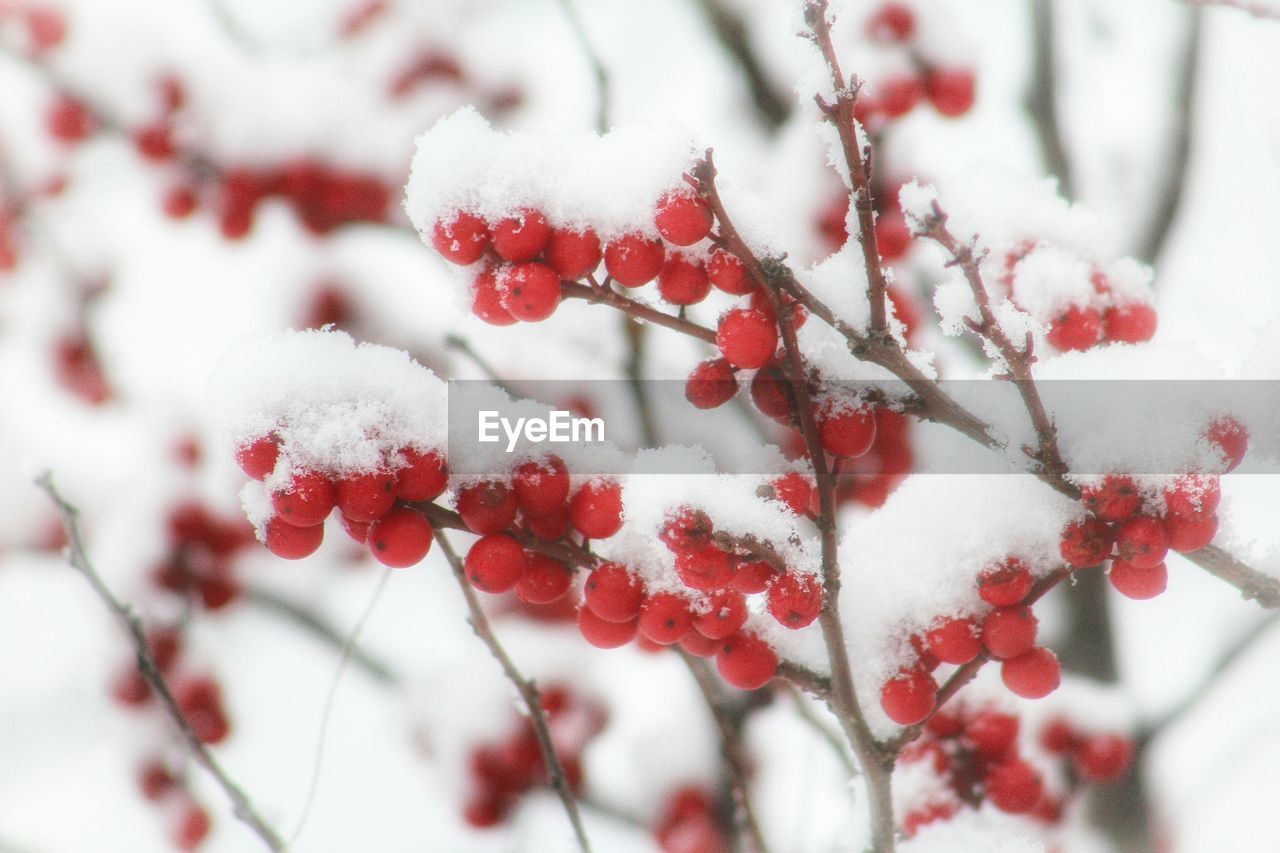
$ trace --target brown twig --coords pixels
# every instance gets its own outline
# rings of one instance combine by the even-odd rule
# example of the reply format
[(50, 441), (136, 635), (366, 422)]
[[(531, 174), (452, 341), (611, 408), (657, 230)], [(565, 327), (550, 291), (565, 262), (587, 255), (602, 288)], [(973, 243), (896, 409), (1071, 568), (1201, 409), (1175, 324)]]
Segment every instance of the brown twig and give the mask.
[(735, 823), (740, 834), (747, 836), (756, 853), (768, 853), (749, 795), (749, 772), (739, 725), (735, 725), (735, 712), (728, 705), (706, 662), (689, 654), (678, 647), (677, 652), (685, 663), (700, 691), (719, 733), (721, 755), (735, 802)]
[(466, 576), (463, 564), (443, 533), (438, 528), (435, 532), (435, 540), (449, 563), (469, 610), (469, 622), (476, 636), (480, 638), (501, 666), (507, 678), (522, 697), (553, 787), (559, 797), (573, 829), (579, 848), (586, 853), (590, 853), (591, 846), (582, 823), (576, 799), (563, 766), (555, 750), (542, 706), (540, 694), (535, 683), (520, 672), (494, 633)]
[(695, 0), (697, 4), (707, 18), (716, 37), (743, 74), (757, 114), (768, 129), (777, 129), (785, 122), (791, 111), (790, 98), (774, 88), (750, 45), (746, 25), (740, 16), (726, 6), (723, 0)]
[(116, 598), (89, 561), (79, 524), (79, 511), (62, 496), (53, 483), (51, 471), (40, 473), (35, 482), (57, 506), (67, 536), (69, 562), (88, 582), (127, 635), (135, 651), (139, 672), (160, 698), (168, 716), (177, 728), (194, 760), (207, 770), (232, 804), (234, 814), (256, 834), (269, 849), (276, 851), (285, 849), (285, 843), (277, 831), (257, 812), (246, 794), (228, 775), (188, 723), (171, 691), (154, 658), (140, 620), (132, 608)]
[(562, 291), (564, 298), (579, 299), (595, 304), (599, 303), (607, 305), (641, 320), (671, 329), (711, 344), (716, 342), (716, 332), (676, 316), (668, 314), (624, 296), (607, 288), (596, 289), (577, 282), (562, 282)]

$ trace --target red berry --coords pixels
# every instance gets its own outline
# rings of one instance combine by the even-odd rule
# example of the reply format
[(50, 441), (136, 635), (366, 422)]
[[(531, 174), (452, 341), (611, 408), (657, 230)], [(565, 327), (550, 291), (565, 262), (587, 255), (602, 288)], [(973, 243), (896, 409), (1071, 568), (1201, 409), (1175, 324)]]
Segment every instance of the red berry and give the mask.
[(742, 628), (749, 616), (744, 595), (735, 591), (724, 590), (710, 594), (707, 611), (697, 614), (693, 619), (693, 626), (697, 631), (710, 639), (717, 640), (726, 639)]
[(465, 487), (459, 491), (457, 499), (457, 511), (469, 529), (480, 535), (500, 532), (510, 526), (516, 516), (517, 502), (514, 493), (506, 484), (495, 481), (485, 481)]
[(604, 254), (606, 270), (613, 280), (626, 287), (639, 287), (653, 280), (661, 271), (665, 257), (665, 248), (660, 240), (649, 239), (637, 234), (627, 234), (612, 241), (605, 247)]
[(1111, 529), (1106, 523), (1093, 518), (1069, 523), (1064, 529), (1060, 541), (1060, 554), (1069, 565), (1076, 568), (1085, 568), (1099, 565), (1110, 555), (1114, 541), (1114, 535)]
[(747, 273), (745, 266), (736, 256), (724, 249), (715, 249), (707, 262), (707, 274), (711, 284), (723, 292), (735, 295), (746, 295), (755, 291), (755, 282)]
[(1227, 463), (1225, 473), (1229, 473), (1239, 466), (1247, 452), (1249, 436), (1248, 430), (1240, 421), (1230, 416), (1224, 416), (1211, 423), (1206, 433), (1206, 438), (1219, 447)]
[(990, 760), (997, 760), (1014, 751), (1019, 731), (1019, 719), (1014, 716), (984, 709), (971, 717), (964, 723), (964, 732), (967, 739), (982, 756)]
[(147, 632), (147, 643), (152, 657), (157, 667), (162, 673), (171, 670), (181, 650), (181, 636), (175, 628), (167, 627), (161, 627)]
[(1139, 569), (1150, 569), (1163, 562), (1168, 552), (1168, 536), (1163, 525), (1159, 519), (1147, 516), (1138, 516), (1119, 526), (1116, 536), (1116, 550), (1120, 559)]
[(1014, 814), (1022, 814), (1031, 811), (1039, 800), (1043, 791), (1043, 783), (1038, 772), (1028, 763), (1015, 759), (990, 768), (986, 775), (986, 797), (1000, 810)]
[(771, 361), (755, 372), (750, 385), (750, 391), (753, 403), (760, 412), (775, 421), (784, 425), (790, 425), (793, 421), (793, 407), (789, 379), (780, 365), (775, 361)]
[(1082, 502), (1098, 518), (1107, 522), (1119, 522), (1124, 521), (1136, 514), (1141, 507), (1142, 499), (1135, 483), (1130, 477), (1121, 475), (1109, 475), (1099, 484), (1083, 487), (1082, 492)]
[(1106, 339), (1113, 342), (1134, 344), (1149, 341), (1154, 335), (1157, 328), (1158, 318), (1155, 309), (1146, 303), (1138, 302), (1109, 308), (1104, 314), (1103, 319)]
[(1009, 659), (1002, 662), (1002, 680), (1013, 693), (1026, 699), (1039, 699), (1054, 691), (1060, 685), (1061, 675), (1059, 661), (1051, 650), (1043, 647), (1034, 647), (1029, 651), (1016, 658)]
[(412, 566), (421, 561), (429, 551), (432, 543), (433, 531), (431, 524), (422, 514), (408, 507), (396, 507), (371, 526), (369, 532), (368, 544), (374, 556), (380, 563), (393, 568), (404, 568)]
[(921, 81), (914, 76), (890, 78), (879, 87), (879, 101), (882, 108), (889, 118), (898, 118), (910, 112), (919, 102), (923, 96), (923, 86)]
[(475, 279), (472, 285), (473, 302), (471, 307), (472, 313), (486, 323), (497, 326), (507, 326), (515, 324), (517, 321), (502, 304), (502, 291), (499, 285), (497, 266), (491, 265), (485, 268)]
[(265, 545), (269, 551), (278, 557), (292, 560), (301, 559), (311, 555), (318, 549), (323, 539), (323, 525), (314, 525), (307, 527), (297, 527), (288, 523), (278, 516), (268, 521), (265, 528)]
[(358, 522), (372, 522), (382, 517), (395, 505), (398, 484), (396, 474), (388, 471), (353, 473), (340, 479), (335, 484), (336, 504), (346, 518)]
[(1218, 508), (1221, 497), (1221, 489), (1219, 477), (1212, 475), (1189, 474), (1179, 478), (1165, 490), (1164, 495), (1167, 513), (1172, 516), (1195, 518), (1214, 513)]
[(959, 713), (951, 713), (944, 709), (938, 709), (928, 720), (925, 725), (928, 731), (939, 738), (949, 738), (958, 736), (964, 731), (964, 721)]
[(659, 537), (672, 553), (681, 554), (698, 552), (710, 545), (714, 527), (708, 515), (703, 510), (687, 507), (680, 507), (665, 514), (663, 527)]
[(515, 588), (516, 595), (524, 602), (537, 605), (549, 604), (562, 598), (570, 588), (572, 579), (572, 571), (564, 562), (536, 552), (528, 552), (524, 572), (520, 577)]
[(647, 597), (642, 605), (639, 620), (639, 630), (642, 635), (653, 642), (666, 645), (677, 642), (689, 632), (694, 618), (690, 608), (690, 602), (683, 596), (666, 592), (661, 592)]
[[(750, 308), (761, 311), (776, 325), (778, 316), (769, 293), (763, 290), (756, 290), (751, 293), (748, 303)], [(796, 329), (800, 329), (808, 319), (808, 309), (789, 294), (783, 294), (782, 298), (784, 305), (790, 309), (793, 322)]]
[(602, 619), (589, 608), (584, 606), (578, 610), (577, 618), (579, 629), (585, 639), (593, 646), (604, 649), (616, 648), (626, 644), (636, 637), (638, 630), (638, 620), (619, 623), (612, 622)]
[(748, 595), (761, 593), (766, 591), (770, 583), (778, 573), (768, 562), (762, 561), (749, 560), (737, 562), (729, 587), (734, 590)]
[(717, 345), (725, 359), (731, 364), (739, 368), (754, 369), (764, 366), (773, 355), (778, 343), (778, 334), (776, 326), (764, 312), (750, 308), (744, 309), (740, 308), (728, 311), (720, 318), (717, 331)]
[(1169, 548), (1182, 554), (1198, 550), (1210, 544), (1216, 535), (1218, 528), (1218, 519), (1216, 514), (1203, 514), (1196, 516), (1185, 516), (1168, 515), (1164, 520), (1165, 528), (1169, 538)]
[(692, 192), (683, 190), (666, 193), (658, 203), (654, 221), (660, 234), (668, 241), (678, 246), (686, 246), (691, 245), (706, 237), (710, 232), (713, 222), (712, 212), (705, 201)]
[(737, 394), (738, 386), (733, 367), (723, 358), (713, 358), (700, 362), (689, 375), (685, 389), (685, 397), (695, 408), (706, 409), (715, 408), (727, 402)]
[(212, 611), (221, 609), (240, 597), (241, 587), (233, 578), (223, 575), (200, 578), (198, 584), (201, 602), (206, 609)]
[(216, 744), (225, 739), (230, 731), (230, 725), (224, 713), (220, 687), (213, 679), (203, 676), (196, 676), (180, 682), (173, 687), (174, 698), (187, 724), (203, 743)]
[(778, 660), (772, 648), (763, 640), (751, 633), (740, 631), (722, 644), (716, 654), (717, 669), (726, 682), (735, 687), (745, 690), (753, 690), (765, 686), (777, 672)]
[(501, 304), (512, 317), (527, 322), (538, 322), (546, 319), (553, 314), (561, 299), (561, 284), (559, 276), (543, 263), (530, 262), (517, 264), (506, 269), (505, 274), (500, 276)]
[(977, 657), (982, 651), (982, 641), (975, 621), (969, 617), (960, 618), (948, 617), (943, 619), (927, 632), (926, 639), (930, 650), (942, 662), (959, 665), (965, 664)]
[(615, 563), (605, 563), (591, 572), (584, 587), (584, 602), (596, 615), (610, 622), (630, 622), (638, 617), (644, 598), (644, 587), (639, 578), (622, 565)]
[(545, 262), (562, 280), (576, 281), (595, 271), (602, 257), (602, 248), (598, 236), (589, 228), (581, 232), (557, 228), (553, 228), (544, 251)]
[(584, 536), (590, 539), (608, 538), (621, 530), (623, 510), (621, 495), (621, 487), (615, 482), (607, 480), (589, 482), (578, 489), (570, 501), (569, 514), (574, 527)]
[(129, 666), (127, 670), (123, 671), (111, 685), (111, 694), (117, 702), (128, 707), (139, 707), (146, 704), (150, 699), (152, 694), (150, 685), (138, 669), (134, 666)]
[(669, 303), (682, 306), (697, 304), (706, 298), (710, 290), (710, 283), (705, 269), (701, 263), (687, 260), (682, 255), (672, 255), (666, 259), (658, 278), (658, 290), (663, 299)]
[(903, 42), (909, 40), (913, 34), (915, 26), (915, 17), (911, 9), (898, 2), (886, 2), (868, 20), (866, 26), (867, 34), (872, 40), (882, 42)]
[(1133, 744), (1129, 739), (1119, 735), (1101, 735), (1087, 738), (1073, 757), (1075, 766), (1080, 776), (1092, 782), (1103, 784), (1115, 782), (1122, 778), (1129, 768), (1133, 755)]
[(1010, 607), (1023, 601), (1030, 592), (1033, 585), (1033, 579), (1028, 569), (1022, 561), (1011, 556), (1002, 562), (989, 567), (982, 572), (978, 579), (979, 595), (985, 601), (997, 607)]
[(172, 139), (171, 128), (166, 122), (158, 122), (141, 127), (134, 131), (133, 138), (135, 147), (144, 158), (156, 161), (163, 161), (173, 156), (176, 150)]
[(943, 69), (937, 68), (930, 71), (924, 79), (925, 92), (937, 111), (946, 117), (957, 117), (969, 112), (975, 100), (975, 80), (973, 72), (965, 69)]
[(711, 592), (725, 588), (733, 578), (733, 565), (729, 554), (712, 545), (697, 552), (678, 554), (676, 558), (676, 570), (683, 583), (690, 588), (701, 591)]
[(1137, 600), (1145, 600), (1153, 598), (1164, 592), (1167, 587), (1168, 574), (1166, 565), (1162, 562), (1150, 567), (1139, 567), (1120, 559), (1114, 559), (1108, 576), (1113, 587), (1124, 596)]
[(1030, 609), (1024, 605), (994, 610), (984, 621), (982, 631), (982, 642), (994, 657), (1001, 659), (1015, 658), (1027, 652), (1034, 644), (1038, 628), (1038, 621)]
[(201, 807), (193, 803), (189, 803), (184, 806), (172, 835), (174, 846), (183, 851), (195, 850), (206, 838), (211, 828), (211, 820), (207, 812)]
[(1041, 732), (1041, 744), (1048, 752), (1056, 754), (1064, 754), (1074, 749), (1077, 743), (1077, 737), (1074, 727), (1066, 720), (1059, 717), (1049, 721)]
[(791, 629), (798, 629), (808, 626), (818, 617), (823, 604), (824, 588), (816, 576), (807, 573), (787, 572), (776, 576), (769, 585), (767, 593), (767, 611), (782, 625)]
[(1102, 324), (1100, 315), (1093, 309), (1073, 305), (1053, 320), (1047, 336), (1048, 342), (1061, 351), (1080, 351), (1088, 349), (1097, 344), (1102, 338)]
[(568, 506), (564, 505), (547, 514), (535, 516), (526, 515), (523, 519), (523, 524), (526, 529), (535, 536), (541, 539), (553, 541), (562, 538), (570, 529), (570, 520)]
[(371, 523), (354, 521), (344, 515), (340, 514), (339, 519), (344, 531), (356, 542), (365, 546), (368, 542)]
[(819, 432), (823, 448), (834, 455), (846, 458), (857, 458), (867, 453), (874, 443), (876, 434), (876, 422), (873, 409), (866, 407), (856, 407), (837, 401), (828, 401), (822, 405), (817, 414)]
[(904, 257), (911, 247), (913, 237), (904, 215), (901, 211), (894, 209), (885, 212), (877, 218), (875, 225), (875, 233), (881, 258), (886, 261), (893, 261)]
[(83, 141), (96, 130), (97, 121), (85, 104), (68, 97), (62, 97), (51, 106), (46, 116), (46, 128), (52, 137), (64, 143), (71, 144)]
[(524, 511), (532, 515), (541, 515), (552, 512), (562, 506), (567, 498), (570, 486), (569, 474), (564, 462), (558, 456), (550, 455), (540, 460), (526, 462), (517, 467), (513, 477), (513, 488), (517, 502)]
[(484, 592), (495, 594), (505, 592), (516, 586), (525, 570), (528, 561), (523, 548), (516, 540), (504, 534), (490, 534), (478, 539), (469, 549), (464, 561), (467, 578), (474, 587)]
[(798, 472), (793, 471), (782, 476), (771, 484), (773, 491), (773, 499), (782, 502), (796, 517), (801, 517), (807, 514), (810, 506), (816, 496), (816, 490), (810, 480)]
[(931, 675), (919, 668), (904, 669), (883, 684), (880, 696), (882, 708), (893, 721), (904, 726), (914, 725), (925, 720), (933, 710), (935, 704), (937, 685)]
[(191, 188), (183, 185), (177, 185), (169, 188), (165, 191), (162, 202), (162, 207), (166, 216), (173, 219), (182, 219), (192, 214), (197, 206), (197, 198)]
[(412, 448), (404, 448), (399, 452), (406, 465), (397, 471), (398, 482), (397, 497), (401, 500), (413, 502), (433, 500), (441, 494), (447, 486), (448, 470), (444, 455), (435, 449), (421, 452)]
[(274, 470), (279, 456), (279, 439), (273, 433), (255, 439), (238, 447), (235, 452), (235, 458), (242, 471), (253, 479), (261, 481)]
[(322, 524), (336, 504), (336, 492), (332, 483), (325, 475), (312, 472), (300, 472), (293, 477), (287, 487), (272, 493), (272, 506), (278, 516), (291, 525), (304, 527)]
[(551, 234), (550, 226), (540, 212), (532, 211), (522, 211), (516, 215), (500, 220), (493, 228), (492, 243), (497, 254), (508, 261), (519, 263), (533, 260), (541, 253)]
[(33, 52), (38, 55), (45, 53), (62, 43), (66, 36), (67, 30), (66, 20), (61, 13), (54, 9), (41, 6), (30, 5), (23, 10)]
[(162, 762), (155, 760), (146, 763), (140, 768), (138, 779), (139, 789), (145, 798), (152, 801), (158, 801), (177, 788), (177, 781)]
[(681, 638), (678, 643), (681, 649), (696, 657), (709, 658), (717, 654), (721, 645), (721, 641), (709, 639), (697, 631), (689, 630)]
[(474, 263), (481, 258), (489, 244), (491, 236), (489, 229), (484, 220), (473, 214), (459, 211), (450, 220), (437, 222), (432, 229), (432, 245), (441, 256), (454, 264), (467, 265)]

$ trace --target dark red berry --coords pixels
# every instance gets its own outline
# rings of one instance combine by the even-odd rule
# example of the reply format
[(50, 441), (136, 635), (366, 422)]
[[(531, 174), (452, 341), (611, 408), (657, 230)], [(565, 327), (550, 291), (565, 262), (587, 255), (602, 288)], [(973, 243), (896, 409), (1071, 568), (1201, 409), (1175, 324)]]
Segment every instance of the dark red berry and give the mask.
[(1099, 565), (1110, 555), (1114, 541), (1114, 535), (1111, 529), (1106, 523), (1093, 518), (1069, 523), (1064, 529), (1060, 541), (1060, 554), (1069, 565), (1076, 568), (1085, 568)]
[(665, 257), (665, 248), (660, 240), (649, 239), (637, 234), (627, 234), (612, 241), (605, 247), (604, 258), (607, 272), (612, 279), (625, 287), (639, 287), (653, 280), (661, 271)]
[(502, 304), (502, 290), (499, 284), (499, 268), (495, 265), (488, 265), (474, 280), (472, 286), (472, 313), (488, 324), (498, 326), (514, 325), (517, 321)]
[(1150, 569), (1163, 562), (1169, 550), (1168, 536), (1160, 519), (1147, 516), (1139, 516), (1126, 522), (1119, 527), (1116, 536), (1116, 550), (1120, 559), (1139, 569)]
[(690, 374), (686, 383), (685, 397), (695, 407), (701, 409), (715, 408), (727, 402), (737, 394), (738, 386), (733, 368), (724, 358), (712, 358), (701, 362)]
[(747, 273), (746, 268), (736, 256), (723, 249), (715, 249), (707, 262), (707, 274), (711, 284), (723, 292), (735, 295), (747, 295), (755, 290), (755, 282)]
[(920, 668), (904, 669), (883, 684), (880, 697), (883, 710), (894, 722), (904, 726), (914, 725), (925, 720), (933, 710), (935, 704), (937, 685), (931, 675)]
[(599, 239), (593, 230), (575, 231), (557, 228), (553, 228), (544, 251), (545, 262), (561, 279), (575, 281), (583, 278), (597, 268), (602, 258), (602, 247)]
[(706, 237), (710, 232), (713, 222), (711, 210), (705, 201), (691, 191), (680, 190), (667, 193), (659, 201), (655, 215), (655, 224), (660, 234), (667, 240), (677, 246), (686, 246), (691, 245)]
[(710, 545), (714, 527), (710, 517), (700, 509), (688, 507), (680, 507), (665, 514), (663, 527), (659, 537), (673, 553), (680, 554), (698, 552)]
[(506, 260), (515, 263), (531, 261), (541, 253), (551, 235), (551, 229), (543, 215), (536, 211), (522, 211), (514, 216), (500, 220), (493, 228), (492, 243), (497, 254)]
[(690, 631), (694, 619), (688, 598), (673, 593), (661, 592), (647, 597), (642, 605), (638, 623), (640, 633), (653, 642), (668, 645), (678, 642)]
[(598, 616), (610, 622), (630, 622), (638, 617), (644, 597), (644, 587), (639, 578), (622, 565), (615, 563), (605, 563), (591, 572), (584, 587), (584, 602)]
[(977, 657), (982, 649), (982, 641), (975, 621), (969, 617), (946, 617), (934, 625), (925, 636), (930, 650), (941, 662), (959, 665), (967, 663)]
[(817, 414), (819, 432), (823, 448), (834, 455), (846, 458), (857, 458), (867, 453), (874, 443), (876, 434), (876, 422), (873, 409), (866, 407), (857, 407), (834, 401), (829, 401), (822, 405)]
[(562, 506), (567, 498), (570, 486), (569, 474), (564, 462), (558, 456), (550, 455), (540, 460), (526, 462), (517, 467), (513, 477), (513, 488), (517, 502), (524, 511), (532, 515), (542, 515), (553, 511)]
[(203, 743), (216, 744), (224, 740), (230, 732), (230, 725), (223, 709), (221, 689), (213, 679), (203, 676), (195, 676), (179, 682), (173, 686), (174, 698), (187, 724)]
[(437, 222), (432, 228), (432, 246), (447, 260), (458, 265), (469, 265), (479, 260), (488, 247), (491, 236), (488, 226), (483, 219), (471, 213), (457, 212), (447, 221)]
[(791, 629), (803, 628), (812, 623), (818, 616), (822, 608), (824, 593), (823, 586), (816, 576), (807, 573), (787, 572), (776, 576), (769, 585), (767, 592), (767, 610), (782, 625)]
[(510, 526), (516, 516), (517, 504), (515, 494), (506, 484), (495, 481), (485, 481), (465, 487), (459, 491), (457, 499), (457, 511), (469, 529), (480, 535), (500, 532)]
[(288, 485), (272, 494), (272, 506), (278, 517), (292, 525), (302, 527), (321, 525), (336, 504), (336, 493), (332, 482), (322, 474), (311, 472), (300, 472), (294, 476)]
[(1016, 695), (1029, 699), (1039, 699), (1049, 694), (1059, 686), (1061, 679), (1060, 664), (1052, 651), (1043, 647), (1035, 647), (1021, 656), (1003, 661), (1001, 674), (1003, 682)]
[(729, 588), (748, 595), (765, 592), (769, 584), (778, 573), (769, 563), (764, 561), (747, 560), (737, 562), (733, 570), (732, 578), (729, 584)]
[(1141, 567), (1117, 558), (1112, 563), (1108, 577), (1113, 587), (1124, 596), (1136, 600), (1145, 600), (1153, 598), (1164, 592), (1167, 587), (1168, 576), (1166, 564), (1162, 562), (1150, 567)]
[(444, 455), (435, 449), (422, 452), (412, 448), (404, 448), (399, 452), (406, 465), (397, 471), (398, 482), (397, 493), (398, 498), (405, 501), (416, 502), (433, 500), (441, 494), (447, 486), (448, 470)]
[(706, 298), (710, 290), (710, 283), (705, 269), (701, 263), (689, 260), (675, 253), (666, 259), (658, 278), (659, 293), (666, 302), (676, 305), (684, 306), (697, 304)]
[(712, 640), (724, 640), (736, 633), (746, 622), (748, 614), (745, 598), (742, 593), (726, 590), (722, 590), (709, 595), (707, 609), (694, 617), (693, 626), (698, 632)]
[(1170, 549), (1183, 554), (1198, 550), (1210, 544), (1216, 535), (1218, 527), (1218, 519), (1215, 513), (1189, 517), (1170, 515), (1164, 519), (1165, 528), (1168, 535)]
[(236, 460), (241, 469), (254, 480), (261, 481), (274, 470), (279, 456), (279, 440), (273, 433), (255, 439), (238, 447), (235, 453)]
[(1234, 417), (1224, 416), (1211, 423), (1206, 433), (1206, 438), (1221, 450), (1227, 464), (1224, 474), (1233, 471), (1239, 466), (1247, 452), (1249, 437), (1248, 429)]
[(712, 592), (724, 588), (733, 579), (733, 565), (729, 554), (712, 545), (697, 552), (678, 554), (676, 558), (676, 570), (683, 583), (690, 588), (701, 591)]
[(1029, 570), (1019, 558), (1011, 557), (1001, 562), (987, 568), (981, 573), (978, 579), (979, 596), (985, 601), (997, 607), (1008, 607), (1021, 603), (1031, 591), (1033, 580)]
[(1038, 621), (1030, 609), (1024, 605), (994, 610), (983, 622), (982, 635), (982, 642), (994, 657), (1001, 659), (1015, 658), (1029, 651), (1034, 644), (1038, 628)]
[(468, 551), (464, 561), (467, 578), (472, 585), (481, 591), (493, 594), (505, 592), (516, 586), (526, 568), (527, 558), (523, 548), (517, 541), (504, 534), (496, 533), (484, 536), (475, 542)]
[(429, 551), (432, 543), (433, 531), (431, 524), (422, 514), (408, 507), (395, 507), (370, 527), (368, 545), (375, 558), (384, 565), (394, 568), (404, 568), (415, 565), (423, 559)]
[(772, 648), (755, 634), (740, 631), (722, 644), (716, 654), (717, 668), (723, 678), (732, 686), (745, 690), (753, 690), (765, 686), (777, 672), (778, 660)]
[(538, 322), (546, 319), (554, 313), (561, 299), (561, 284), (559, 276), (549, 267), (542, 263), (531, 262), (517, 264), (509, 268), (500, 277), (499, 289), (501, 294), (501, 304), (512, 317), (525, 322)]
[(585, 639), (592, 645), (598, 648), (609, 649), (623, 646), (636, 637), (638, 630), (638, 620), (620, 623), (610, 622), (599, 617), (589, 608), (585, 606), (579, 609), (577, 618), (579, 629)]
[(773, 355), (778, 343), (778, 333), (775, 325), (766, 314), (758, 310), (749, 308), (745, 309), (740, 308), (728, 311), (720, 318), (717, 331), (717, 345), (725, 359), (731, 364), (739, 368), (754, 369), (764, 366)]
[(1141, 506), (1142, 499), (1135, 483), (1131, 477), (1120, 475), (1108, 475), (1100, 483), (1082, 488), (1082, 502), (1098, 518), (1107, 522), (1120, 522), (1128, 519), (1138, 512)]
[(621, 530), (623, 510), (621, 488), (616, 482), (609, 480), (590, 481), (577, 490), (570, 501), (569, 514), (574, 527), (584, 536), (590, 539), (608, 538)]
[(337, 507), (345, 517), (355, 522), (372, 522), (382, 517), (395, 505), (398, 485), (396, 473), (388, 471), (354, 473), (338, 479), (335, 485)]
[(520, 577), (515, 588), (516, 595), (523, 601), (530, 604), (541, 605), (548, 604), (560, 600), (570, 589), (573, 574), (567, 564), (546, 555), (529, 551), (524, 572)]

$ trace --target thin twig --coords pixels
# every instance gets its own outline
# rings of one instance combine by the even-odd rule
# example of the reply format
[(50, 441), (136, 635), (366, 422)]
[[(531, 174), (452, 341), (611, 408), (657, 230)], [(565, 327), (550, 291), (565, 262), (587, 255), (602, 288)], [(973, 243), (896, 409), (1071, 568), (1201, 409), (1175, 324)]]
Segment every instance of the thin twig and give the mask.
[(735, 722), (736, 713), (727, 703), (706, 662), (689, 654), (682, 649), (675, 649), (685, 663), (698, 687), (719, 732), (721, 754), (735, 802), (735, 822), (740, 833), (747, 836), (756, 853), (769, 853), (750, 800), (748, 763), (743, 751), (740, 724)]
[(632, 399), (634, 404), (644, 446), (651, 448), (658, 447), (661, 443), (644, 374), (644, 364), (648, 326), (629, 316), (622, 316), (622, 329), (627, 345), (627, 357), (624, 367)]
[(791, 111), (791, 99), (784, 93), (777, 90), (768, 78), (758, 58), (751, 47), (745, 21), (721, 0), (694, 0), (707, 18), (715, 35), (722, 46), (743, 74), (757, 114), (768, 129), (775, 130), (786, 121)]
[(592, 303), (601, 303), (612, 307), (640, 320), (666, 327), (714, 345), (717, 337), (715, 332), (692, 322), (666, 313), (607, 289), (597, 290), (577, 282), (562, 282), (562, 293), (564, 298), (579, 299)]
[(1058, 121), (1058, 75), (1053, 0), (1033, 0), (1031, 17), (1034, 43), (1034, 53), (1032, 83), (1026, 102), (1038, 140), (1047, 171), (1056, 178), (1060, 193), (1070, 200), (1075, 194), (1074, 179), (1070, 161), (1066, 150), (1062, 124)]
[(44, 491), (57, 507), (68, 539), (68, 557), (71, 565), (85, 578), (125, 632), (133, 646), (139, 671), (148, 684), (159, 696), (168, 716), (178, 729), (194, 760), (207, 770), (231, 802), (235, 816), (243, 822), (273, 851), (285, 850), (285, 844), (278, 832), (255, 810), (247, 795), (227, 774), (186, 720), (154, 658), (140, 620), (132, 608), (116, 598), (89, 561), (79, 524), (79, 510), (62, 497), (53, 483), (51, 472), (45, 471), (36, 478), (36, 485)]
[(583, 825), (577, 803), (563, 766), (555, 750), (542, 706), (540, 694), (534, 682), (526, 678), (516, 666), (494, 633), (466, 576), (462, 560), (458, 556), (441, 530), (435, 529), (435, 540), (449, 563), (469, 610), (469, 622), (474, 632), (484, 643), (501, 666), (507, 678), (522, 697), (553, 787), (560, 799), (574, 832), (579, 848), (585, 853), (591, 853), (591, 846)]
[(604, 65), (600, 55), (591, 42), (577, 8), (573, 0), (560, 0), (563, 10), (581, 50), (590, 65), (596, 83), (597, 95), (596, 128), (601, 135), (609, 130), (612, 95), (611, 77)]

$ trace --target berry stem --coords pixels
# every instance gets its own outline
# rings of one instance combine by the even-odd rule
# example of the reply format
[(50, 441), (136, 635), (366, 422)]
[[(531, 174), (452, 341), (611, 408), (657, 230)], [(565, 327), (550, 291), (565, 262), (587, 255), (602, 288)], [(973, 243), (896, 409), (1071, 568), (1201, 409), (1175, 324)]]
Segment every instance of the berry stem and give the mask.
[(602, 303), (625, 313), (634, 318), (668, 328), (714, 345), (716, 341), (716, 333), (712, 330), (676, 316), (670, 315), (617, 293), (605, 286), (597, 290), (577, 282), (562, 282), (562, 293), (565, 298), (581, 299), (591, 303)]
[(65, 499), (54, 485), (51, 472), (45, 470), (34, 481), (49, 497), (57, 507), (68, 541), (67, 555), (71, 566), (85, 578), (124, 630), (134, 648), (139, 672), (160, 698), (168, 716), (178, 729), (192, 757), (210, 773), (231, 802), (235, 816), (249, 827), (271, 851), (285, 850), (285, 843), (277, 831), (257, 812), (241, 787), (231, 779), (187, 721), (156, 662), (139, 618), (132, 608), (119, 600), (106, 585), (89, 560), (79, 525), (79, 510)]
[(577, 803), (564, 768), (555, 750), (542, 706), (541, 696), (534, 681), (525, 677), (516, 666), (494, 633), (467, 577), (463, 563), (439, 527), (434, 528), (434, 537), (451, 568), (469, 610), (468, 621), (477, 637), (481, 639), (501, 666), (507, 678), (519, 693), (527, 708), (539, 749), (549, 774), (552, 785), (559, 797), (573, 829), (579, 848), (585, 853), (591, 853), (592, 848), (583, 826)]

